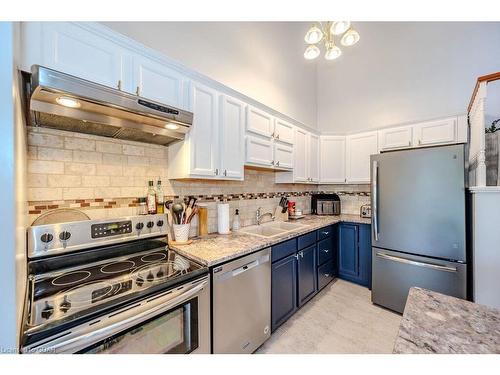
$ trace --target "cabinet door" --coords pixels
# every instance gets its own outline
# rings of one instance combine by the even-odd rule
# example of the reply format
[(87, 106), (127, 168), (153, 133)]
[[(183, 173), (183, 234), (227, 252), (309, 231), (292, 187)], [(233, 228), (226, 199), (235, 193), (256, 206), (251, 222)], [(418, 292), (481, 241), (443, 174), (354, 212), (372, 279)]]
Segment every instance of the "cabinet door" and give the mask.
[(359, 245), (360, 279), (360, 283), (365, 286), (371, 289), (371, 280), (372, 260), (371, 237), (371, 226), (366, 224), (359, 224)]
[(298, 306), (301, 306), (315, 295), (317, 291), (317, 271), (316, 248), (316, 244), (299, 251), (298, 253)]
[(185, 108), (184, 97), (184, 77), (179, 73), (162, 64), (139, 55), (135, 55), (133, 60), (134, 72), (134, 93), (138, 95), (152, 100), (179, 108)]
[(346, 164), (346, 140), (345, 136), (320, 136), (320, 183), (346, 183), (346, 178), (345, 168)]
[(263, 111), (252, 106), (248, 105), (247, 108), (246, 130), (265, 137), (271, 138), (274, 128), (274, 120), (273, 116)]
[(277, 118), (275, 119), (274, 134), (275, 140), (286, 144), (293, 145), (294, 139), (294, 126), (286, 121)]
[(347, 153), (346, 162), (347, 166), (346, 171), (347, 176), (346, 177), (348, 183), (370, 183), (370, 155), (378, 153), (378, 146), (377, 132), (368, 132), (347, 136)]
[(255, 136), (247, 135), (246, 138), (246, 152), (245, 163), (269, 168), (273, 167), (273, 142), (270, 140)]
[(243, 179), (244, 175), (244, 137), (245, 103), (226, 95), (221, 96), (219, 138), (221, 143), (220, 148), (221, 174), (225, 177), (233, 179)]
[(217, 110), (218, 104), (218, 93), (214, 90), (198, 83), (193, 83), (191, 88), (193, 115), (193, 124), (189, 133), (191, 160), (190, 174), (197, 176), (215, 177), (220, 176), (218, 153), (219, 148), (218, 143), (218, 114)]
[(275, 166), (281, 168), (286, 168), (293, 169), (293, 147), (289, 145), (282, 144), (275, 141), (274, 144), (274, 158)]
[(272, 325), (272, 331), (276, 330), (279, 326), (289, 318), (297, 309), (297, 262), (295, 254), (294, 254), (272, 264), (272, 280), (271, 284), (272, 290), (271, 297), (272, 301), (271, 305)]
[(425, 122), (414, 125), (414, 144), (418, 147), (441, 144), (452, 143), (456, 142), (457, 124), (457, 118), (455, 117), (438, 120)]
[(114, 88), (123, 87), (122, 66), (123, 50), (114, 43), (75, 24), (69, 23), (47, 22), (49, 23), (41, 23), (41, 48), (43, 61), (35, 61), (50, 68)]
[(308, 133), (301, 129), (297, 128), (295, 129), (294, 148), (294, 172), (293, 170), (294, 178), (294, 182), (307, 182), (308, 175), (307, 174), (307, 169), (308, 165), (307, 160), (307, 143)]
[(413, 129), (412, 126), (404, 126), (395, 128), (383, 129), (378, 132), (378, 138), (379, 146), (380, 150), (388, 150), (408, 148), (412, 147), (412, 133)]
[(354, 224), (341, 223), (339, 229), (339, 249), (338, 270), (340, 278), (345, 278), (352, 281), (358, 281), (359, 277), (359, 260), (358, 237), (358, 226)]
[(308, 167), (310, 182), (317, 183), (319, 182), (319, 177), (320, 173), (319, 168), (319, 159), (320, 149), (319, 136), (313, 134), (309, 134), (308, 149), (308, 159), (309, 167)]

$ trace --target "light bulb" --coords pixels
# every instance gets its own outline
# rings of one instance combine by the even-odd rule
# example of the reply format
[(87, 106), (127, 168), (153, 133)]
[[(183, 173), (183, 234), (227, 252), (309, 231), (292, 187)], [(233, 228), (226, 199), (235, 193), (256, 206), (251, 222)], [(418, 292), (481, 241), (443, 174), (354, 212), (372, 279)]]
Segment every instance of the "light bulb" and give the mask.
[(304, 38), (305, 42), (309, 44), (315, 44), (319, 42), (323, 37), (323, 33), (320, 28), (315, 25), (313, 25), (307, 32)]
[(330, 32), (334, 35), (338, 35), (342, 34), (348, 30), (350, 26), (350, 21), (336, 21), (331, 24)]
[(173, 123), (167, 123), (165, 126), (166, 128), (171, 130), (175, 130), (179, 129), (179, 126)]
[(360, 37), (359, 33), (353, 29), (351, 28), (342, 36), (341, 40), (341, 44), (345, 46), (351, 46), (355, 44), (359, 41)]
[(304, 58), (308, 60), (312, 60), (318, 57), (320, 53), (320, 52), (319, 48), (315, 45), (311, 45), (307, 47), (304, 53)]
[(72, 108), (78, 108), (81, 106), (79, 102), (78, 101), (74, 99), (69, 97), (62, 96), (57, 98), (56, 97), (56, 102), (61, 105)]
[(327, 48), (324, 58), (328, 60), (333, 60), (339, 57), (342, 53), (341, 49), (335, 45), (332, 45)]

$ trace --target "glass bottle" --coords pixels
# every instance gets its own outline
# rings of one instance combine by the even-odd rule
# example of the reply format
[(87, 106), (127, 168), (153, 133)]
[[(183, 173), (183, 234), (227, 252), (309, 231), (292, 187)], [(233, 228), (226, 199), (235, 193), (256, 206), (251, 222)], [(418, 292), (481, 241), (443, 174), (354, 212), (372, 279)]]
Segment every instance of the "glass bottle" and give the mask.
[(156, 204), (156, 193), (154, 188), (154, 184), (153, 180), (150, 180), (148, 184), (149, 185), (147, 193), (147, 206), (148, 214), (155, 214), (157, 209)]
[(156, 194), (156, 201), (157, 209), (156, 213), (159, 214), (163, 214), (164, 212), (164, 193), (161, 184), (161, 180), (158, 179), (157, 183)]
[(138, 200), (138, 212), (137, 210), (138, 215), (145, 215), (148, 213), (147, 206), (147, 201), (146, 197), (140, 197)]

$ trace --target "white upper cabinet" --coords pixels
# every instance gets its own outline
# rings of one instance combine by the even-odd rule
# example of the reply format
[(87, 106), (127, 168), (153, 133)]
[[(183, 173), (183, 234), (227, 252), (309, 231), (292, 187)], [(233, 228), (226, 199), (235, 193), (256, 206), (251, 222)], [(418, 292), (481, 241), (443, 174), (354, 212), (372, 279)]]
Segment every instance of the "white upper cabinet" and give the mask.
[(289, 145), (281, 144), (279, 142), (275, 142), (273, 148), (274, 146), (274, 153), (273, 158), (275, 167), (281, 169), (285, 168), (288, 169), (293, 169), (293, 147)]
[(111, 87), (118, 88), (124, 87), (126, 77), (122, 75), (124, 71), (124, 49), (111, 41), (101, 37), (86, 29), (71, 23), (46, 22), (48, 23), (27, 23), (23, 25), (23, 63), (28, 70), (32, 64), (38, 64), (82, 78)]
[(244, 179), (244, 145), (245, 123), (245, 103), (238, 100), (227, 95), (221, 95), (220, 100), (220, 117), (219, 138), (221, 143), (220, 148), (220, 168), (222, 176), (233, 179)]
[(308, 139), (308, 132), (302, 129), (296, 127), (295, 131), (294, 142), (294, 163), (293, 178), (293, 182), (307, 182), (309, 177), (307, 172), (308, 164), (307, 157), (308, 145), (307, 147)]
[(246, 155), (245, 159), (246, 164), (259, 166), (271, 168), (274, 166), (273, 152), (273, 141), (256, 136), (248, 135), (246, 137)]
[(275, 140), (288, 144), (292, 145), (294, 140), (294, 126), (286, 121), (276, 118), (275, 121), (274, 130), (273, 135)]
[(272, 137), (274, 130), (274, 117), (271, 115), (255, 107), (248, 105), (246, 115), (246, 128), (247, 132), (251, 132), (268, 138)]
[(413, 143), (413, 128), (410, 126), (403, 126), (399, 127), (384, 129), (378, 131), (378, 137), (379, 147), (381, 151), (391, 150), (398, 149), (411, 148)]
[(414, 130), (414, 144), (416, 147), (420, 147), (440, 144), (453, 143), (457, 141), (457, 116), (448, 118), (420, 123), (413, 126)]
[(331, 183), (346, 183), (346, 178), (345, 168), (346, 166), (346, 136), (320, 136), (320, 183), (328, 184)]
[(184, 94), (185, 78), (176, 71), (162, 64), (148, 58), (136, 54), (133, 58), (133, 93), (139, 96), (150, 99), (157, 102), (173, 106), (179, 108), (185, 108), (188, 106), (184, 102)]
[(370, 182), (370, 155), (378, 153), (378, 137), (377, 132), (368, 132), (346, 136), (347, 145), (346, 143), (346, 183), (360, 183), (362, 184)]
[(218, 128), (218, 95), (217, 91), (198, 83), (192, 83), (191, 88), (193, 115), (193, 124), (189, 132), (190, 152), (190, 175), (201, 176), (215, 177), (219, 176), (221, 172), (219, 168), (219, 139)]
[(320, 162), (319, 163), (320, 153), (320, 145), (319, 136), (315, 135), (316, 134), (309, 133), (308, 150), (308, 181), (314, 183), (318, 183), (320, 174), (319, 166)]

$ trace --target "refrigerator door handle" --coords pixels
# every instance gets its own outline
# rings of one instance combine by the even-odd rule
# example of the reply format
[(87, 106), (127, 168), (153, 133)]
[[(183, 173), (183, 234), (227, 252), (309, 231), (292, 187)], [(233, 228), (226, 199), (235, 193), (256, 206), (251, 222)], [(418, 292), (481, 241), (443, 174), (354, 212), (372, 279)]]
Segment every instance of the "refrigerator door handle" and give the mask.
[(378, 196), (378, 162), (373, 160), (372, 169), (372, 183), (373, 205), (372, 209), (373, 223), (373, 228), (374, 240), (377, 241), (379, 240), (378, 216), (378, 202), (377, 204)]
[(394, 256), (379, 252), (377, 252), (376, 255), (377, 257), (393, 261), (402, 263), (409, 264), (421, 267), (425, 267), (448, 272), (457, 272), (457, 268), (453, 267), (440, 265), (431, 263), (423, 262), (416, 261), (404, 258)]

